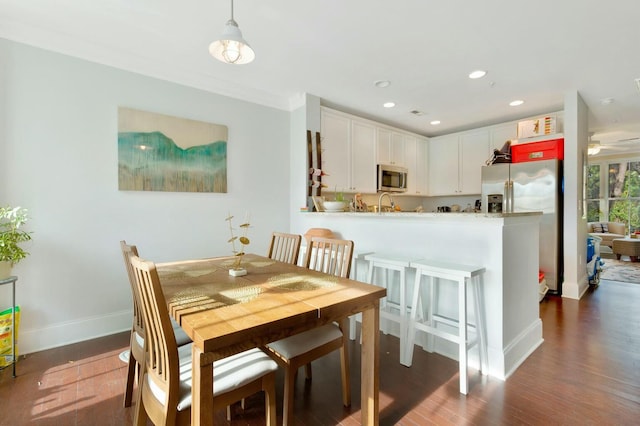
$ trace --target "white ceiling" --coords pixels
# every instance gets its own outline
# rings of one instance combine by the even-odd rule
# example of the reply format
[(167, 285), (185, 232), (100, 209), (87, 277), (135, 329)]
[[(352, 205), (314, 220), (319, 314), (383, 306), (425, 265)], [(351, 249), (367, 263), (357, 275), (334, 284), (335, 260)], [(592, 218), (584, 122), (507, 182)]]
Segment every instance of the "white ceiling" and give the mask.
[[(219, 36), (230, 13), (229, 0), (55, 0), (0, 0), (0, 37), (194, 87), (286, 110), (299, 106), (304, 92), (319, 96), (326, 105), (430, 136), (562, 110), (564, 94), (577, 89), (590, 109), (589, 126), (594, 138), (605, 144), (640, 136), (640, 92), (634, 80), (640, 77), (640, 57), (638, 53), (640, 0), (403, 0), (236, 0), (235, 17), (245, 38), (256, 52), (256, 61), (247, 65), (231, 65), (218, 62), (208, 54), (208, 44)], [(488, 70), (486, 78), (470, 81), (468, 73), (476, 69)], [(374, 80), (390, 80), (392, 85), (383, 89), (373, 87)], [(515, 98), (526, 102), (517, 108), (507, 106)], [(397, 104), (392, 110), (381, 107), (388, 100)], [(411, 109), (425, 112), (421, 117), (410, 114)], [(428, 123), (438, 118), (443, 124), (434, 127)], [(611, 104), (603, 106), (602, 99), (614, 98)]]

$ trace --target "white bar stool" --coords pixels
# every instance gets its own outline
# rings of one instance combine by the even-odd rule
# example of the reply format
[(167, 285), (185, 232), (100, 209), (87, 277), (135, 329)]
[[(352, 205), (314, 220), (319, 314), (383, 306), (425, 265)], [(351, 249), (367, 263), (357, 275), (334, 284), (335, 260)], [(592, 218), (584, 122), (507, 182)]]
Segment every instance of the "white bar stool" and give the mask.
[[(359, 273), (358, 265), (358, 261), (366, 260), (366, 256), (374, 254), (374, 252), (368, 251), (370, 252), (360, 251), (353, 251), (351, 272), (350, 278), (358, 281), (358, 271)], [(357, 314), (349, 317), (349, 336), (350, 340), (356, 340), (356, 318), (360, 318), (362, 314)]]
[[(405, 357), (407, 329), (407, 309), (410, 309), (406, 301), (406, 272), (411, 266), (411, 262), (419, 258), (402, 256), (390, 254), (382, 254), (375, 253), (365, 256), (365, 260), (369, 261), (368, 280), (369, 283), (383, 287), (387, 289), (387, 296), (380, 301), (380, 317), (393, 321), (400, 325), (400, 358), (401, 364)], [(399, 287), (400, 299), (397, 303), (389, 300), (390, 291), (388, 277), (389, 272), (393, 273), (394, 271), (399, 272)], [(376, 276), (376, 269), (381, 269), (384, 273), (384, 280), (379, 280)], [(381, 322), (381, 326), (383, 333), (387, 334), (387, 329)], [(398, 315), (391, 310), (398, 310)]]
[[(436, 336), (458, 344), (459, 350), (459, 362), (460, 394), (468, 394), (468, 377), (467, 373), (468, 355), (468, 350), (477, 344), (479, 351), (480, 374), (485, 374), (487, 361), (486, 334), (483, 309), (481, 301), (481, 290), (484, 267), (465, 265), (448, 262), (425, 260), (411, 261), (411, 266), (417, 269), (414, 287), (411, 314), (408, 328), (407, 345), (403, 365), (411, 366), (416, 329), (425, 331), (431, 339)], [(438, 314), (435, 310), (438, 296), (436, 286), (440, 278), (457, 282), (458, 286), (458, 319), (447, 318)], [(467, 283), (472, 284), (473, 290), (475, 325), (468, 324), (467, 315)], [(428, 276), (429, 296), (428, 303), (421, 300), (421, 276)], [(458, 327), (458, 335), (437, 328), (437, 322)], [(427, 307), (426, 317), (421, 321), (416, 317), (423, 302)], [(475, 330), (475, 338), (469, 340), (468, 325)]]

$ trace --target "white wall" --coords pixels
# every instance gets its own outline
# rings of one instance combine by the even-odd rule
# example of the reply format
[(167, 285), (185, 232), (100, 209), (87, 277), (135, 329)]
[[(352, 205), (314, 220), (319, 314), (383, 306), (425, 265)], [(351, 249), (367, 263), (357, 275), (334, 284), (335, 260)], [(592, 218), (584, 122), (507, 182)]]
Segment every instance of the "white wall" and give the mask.
[[(13, 270), (18, 277), (17, 299), (23, 313), (20, 335), (20, 352), (26, 353), (128, 329), (131, 321), (131, 296), (119, 248), (121, 238), (137, 245), (142, 256), (156, 261), (230, 254), (227, 223), (223, 220), (229, 211), (238, 217), (251, 212), (250, 251), (266, 252), (270, 231), (289, 229), (290, 178), (289, 174), (291, 127), (289, 113), (150, 78), (0, 39), (0, 164), (0, 204), (20, 205), (29, 209), (32, 217), (29, 227), (34, 239), (27, 247), (31, 255)], [(123, 106), (225, 125), (229, 127), (228, 150), (228, 192), (224, 194), (119, 191), (117, 185), (117, 106)], [(10, 306), (10, 292), (0, 287), (0, 308)]]
[(565, 130), (564, 189), (564, 280), (562, 292), (563, 297), (578, 299), (588, 290), (588, 277), (586, 265), (586, 247), (587, 227), (586, 214), (584, 210), (583, 187), (584, 189), (583, 168), (587, 164), (588, 134), (588, 108), (577, 91), (566, 93), (565, 100)]

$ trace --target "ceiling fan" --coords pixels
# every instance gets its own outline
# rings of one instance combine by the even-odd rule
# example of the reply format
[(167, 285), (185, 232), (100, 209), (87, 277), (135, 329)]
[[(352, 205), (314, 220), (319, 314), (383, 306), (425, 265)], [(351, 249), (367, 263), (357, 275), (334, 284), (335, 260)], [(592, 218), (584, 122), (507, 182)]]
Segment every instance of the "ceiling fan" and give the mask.
[(612, 151), (611, 154), (615, 152), (625, 153), (626, 152), (637, 151), (637, 148), (640, 143), (640, 138), (630, 138), (626, 139), (623, 139), (606, 143), (602, 143), (597, 140), (589, 140), (588, 149), (588, 155), (593, 156), (599, 154), (604, 154), (603, 150), (604, 151)]

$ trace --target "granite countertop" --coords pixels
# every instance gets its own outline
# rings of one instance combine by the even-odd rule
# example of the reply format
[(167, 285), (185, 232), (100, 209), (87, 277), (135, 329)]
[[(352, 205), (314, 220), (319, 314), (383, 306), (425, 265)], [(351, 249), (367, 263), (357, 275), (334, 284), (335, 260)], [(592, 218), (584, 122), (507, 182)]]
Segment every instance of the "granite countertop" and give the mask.
[(456, 212), (448, 212), (444, 213), (440, 212), (405, 212), (347, 212), (315, 212), (311, 214), (322, 215), (360, 217), (374, 217), (421, 218), (444, 218), (459, 219), (486, 218), (501, 218), (516, 217), (535, 216), (542, 215), (542, 212), (528, 212), (506, 213), (478, 213)]

